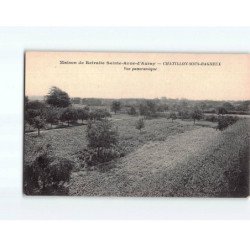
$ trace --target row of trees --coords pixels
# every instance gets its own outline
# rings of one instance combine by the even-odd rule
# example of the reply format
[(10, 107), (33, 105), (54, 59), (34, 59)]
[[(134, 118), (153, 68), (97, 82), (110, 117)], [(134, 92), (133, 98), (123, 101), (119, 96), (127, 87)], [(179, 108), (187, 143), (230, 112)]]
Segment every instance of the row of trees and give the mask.
[(231, 102), (213, 101), (195, 101), (197, 102), (186, 100), (179, 101), (177, 100), (169, 102), (164, 102), (157, 99), (151, 100), (137, 100), (137, 104), (132, 104), (130, 105), (126, 104), (127, 102), (117, 100), (112, 101), (111, 107), (111, 111), (116, 113), (122, 110), (122, 106), (129, 114), (136, 115), (138, 110), (138, 114), (147, 116), (151, 115), (151, 116), (155, 114), (155, 112), (164, 112), (170, 110), (177, 112), (184, 110), (196, 109), (200, 110), (205, 113), (230, 114), (239, 114), (250, 111), (250, 101), (244, 101), (237, 103), (232, 104)]
[(93, 120), (99, 120), (106, 117), (110, 117), (111, 115), (107, 110), (101, 109), (90, 110), (89, 107), (75, 108), (71, 105), (69, 97), (67, 93), (63, 91), (56, 87), (52, 87), (49, 93), (45, 98), (45, 102), (37, 101), (29, 101), (28, 97), (25, 97), (25, 115), (24, 113), (25, 122), (28, 126), (33, 127), (38, 130), (38, 135), (40, 135), (40, 130), (44, 128), (50, 123), (51, 129), (53, 125), (61, 125), (66, 122), (68, 126), (75, 123), (79, 120), (83, 121), (88, 119)]

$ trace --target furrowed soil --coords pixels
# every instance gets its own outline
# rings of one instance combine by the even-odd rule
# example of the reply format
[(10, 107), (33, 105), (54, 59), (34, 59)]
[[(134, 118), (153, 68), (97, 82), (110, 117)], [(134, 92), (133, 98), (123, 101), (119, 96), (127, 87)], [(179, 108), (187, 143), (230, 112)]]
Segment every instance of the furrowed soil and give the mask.
[(163, 141), (150, 141), (137, 148), (132, 152), (112, 163), (113, 167), (107, 167), (108, 171), (82, 171), (72, 174), (70, 189), (70, 194), (74, 195), (99, 196), (207, 196), (228, 197), (226, 196), (244, 197), (248, 195), (248, 182), (249, 129), (247, 120), (242, 120), (222, 132), (208, 127), (197, 127), (193, 126), (194, 129), (166, 136)]

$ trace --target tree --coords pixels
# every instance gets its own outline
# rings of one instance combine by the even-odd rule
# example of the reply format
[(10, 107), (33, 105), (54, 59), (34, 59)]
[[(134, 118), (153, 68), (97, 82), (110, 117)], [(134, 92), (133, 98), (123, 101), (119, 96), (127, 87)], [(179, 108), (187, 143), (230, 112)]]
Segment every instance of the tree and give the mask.
[(203, 114), (201, 110), (197, 109), (195, 109), (192, 113), (192, 118), (194, 121), (194, 125), (195, 123), (196, 120), (200, 120), (202, 118)]
[(175, 112), (171, 112), (169, 117), (172, 119), (172, 123), (173, 121), (173, 120), (177, 119), (177, 116)]
[(46, 114), (46, 122), (51, 124), (51, 128), (53, 124), (57, 124), (59, 119), (59, 111), (58, 109), (53, 107), (49, 107), (48, 109), (47, 107)]
[(217, 111), (219, 115), (220, 114), (223, 115), (228, 113), (226, 109), (223, 107), (218, 107)]
[(135, 126), (137, 130), (138, 129), (140, 132), (141, 134), (141, 129), (145, 127), (144, 119), (142, 118), (141, 118), (136, 122)]
[(222, 107), (228, 111), (232, 111), (236, 108), (229, 102), (224, 102), (222, 106)]
[(82, 122), (83, 124), (83, 120), (87, 120), (89, 117), (89, 111), (87, 109), (83, 108), (79, 108), (78, 110), (77, 108), (78, 120), (79, 118)]
[(141, 103), (139, 107), (139, 111), (141, 116), (148, 117), (152, 117), (156, 115), (156, 105), (155, 101), (151, 101), (149, 100), (144, 103)]
[(168, 110), (169, 109), (167, 104), (163, 104), (165, 103), (158, 105), (157, 107), (157, 111), (160, 112), (164, 112)]
[(116, 114), (118, 110), (119, 112), (121, 109), (121, 103), (118, 101), (113, 101), (111, 105), (111, 110)]
[(39, 115), (40, 116), (36, 116), (33, 120), (32, 118), (32, 124), (38, 131), (38, 136), (40, 136), (40, 130), (43, 128), (45, 128), (45, 119)]
[(65, 92), (55, 86), (51, 88), (47, 96), (46, 95), (46, 100), (47, 104), (51, 105), (51, 106), (64, 108), (70, 106), (71, 102), (70, 101), (69, 95)]
[(137, 114), (136, 112), (136, 108), (133, 106), (132, 105), (128, 111), (128, 114), (133, 116)]
[(241, 102), (237, 107), (237, 110), (240, 111), (249, 111), (250, 109), (250, 101), (249, 100)]
[(148, 100), (146, 103), (147, 107), (148, 107), (149, 113), (150, 116), (154, 116), (156, 113), (156, 105), (155, 101)]
[(77, 110), (71, 107), (70, 107), (63, 109), (63, 110), (61, 114), (60, 119), (63, 122), (67, 122), (69, 127), (71, 121), (72, 124), (72, 122), (76, 122), (78, 118), (78, 115)]
[(65, 183), (69, 182), (71, 172), (74, 166), (73, 162), (64, 158), (55, 157), (53, 153), (49, 144), (40, 146), (34, 153), (32, 161), (24, 164), (24, 190), (25, 194), (29, 195), (33, 195), (35, 194), (40, 195), (63, 194), (67, 194), (68, 192), (67, 188), (64, 187)]
[(92, 120), (99, 120), (109, 117), (111, 117), (111, 114), (105, 109), (97, 109), (95, 110), (94, 110), (90, 112), (89, 113), (89, 118)]
[(27, 103), (26, 104), (25, 110), (28, 111), (28, 110), (32, 110), (39, 114), (43, 114), (44, 113), (46, 108), (45, 103), (37, 100), (33, 101), (30, 101)]
[(140, 104), (139, 107), (139, 113), (141, 116), (148, 117), (149, 115), (149, 111), (148, 106), (144, 104)]
[(97, 149), (97, 156), (100, 156), (101, 150), (104, 149), (108, 149), (113, 147), (117, 144), (118, 140), (118, 134), (117, 130), (114, 129), (112, 123), (108, 120), (101, 120), (97, 121), (90, 121), (87, 127), (87, 131), (88, 147), (91, 148)]

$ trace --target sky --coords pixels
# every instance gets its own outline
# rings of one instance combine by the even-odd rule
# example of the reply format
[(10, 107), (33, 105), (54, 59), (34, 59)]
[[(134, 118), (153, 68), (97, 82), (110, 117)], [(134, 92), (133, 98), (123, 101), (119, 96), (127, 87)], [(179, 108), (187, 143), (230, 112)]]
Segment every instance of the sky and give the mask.
[[(56, 86), (68, 93), (70, 97), (75, 97), (88, 98), (92, 97), (99, 98), (159, 98), (163, 97), (172, 98), (183, 98), (195, 100), (250, 100), (250, 56), (247, 54), (204, 54), (162, 53), (114, 53), (108, 52), (104, 53), (96, 52), (31, 52), (26, 52), (25, 61), (25, 94), (28, 96), (43, 96), (47, 94), (52, 86)], [(203, 65), (208, 62), (211, 65)], [(145, 68), (148, 70), (141, 70)]]

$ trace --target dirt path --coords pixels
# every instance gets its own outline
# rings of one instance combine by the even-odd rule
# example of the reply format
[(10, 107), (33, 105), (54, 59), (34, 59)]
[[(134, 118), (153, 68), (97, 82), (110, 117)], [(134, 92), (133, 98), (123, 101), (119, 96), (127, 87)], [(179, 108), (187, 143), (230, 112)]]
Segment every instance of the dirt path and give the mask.
[(116, 164), (116, 168), (104, 173), (95, 171), (89, 172), (82, 172), (75, 175), (71, 186), (71, 193), (77, 195), (97, 195), (108, 196), (112, 195), (119, 196), (142, 196), (150, 194), (157, 195), (157, 192), (161, 192), (158, 185), (161, 176), (166, 175), (170, 169), (174, 168), (179, 164), (187, 162), (190, 158), (201, 154), (205, 147), (216, 142), (215, 138), (219, 132), (211, 128), (207, 128), (203, 127), (198, 129), (186, 132), (178, 135), (170, 136), (164, 141), (150, 142), (140, 148), (134, 152), (120, 159)]

